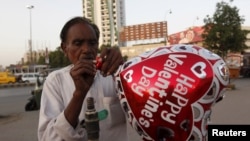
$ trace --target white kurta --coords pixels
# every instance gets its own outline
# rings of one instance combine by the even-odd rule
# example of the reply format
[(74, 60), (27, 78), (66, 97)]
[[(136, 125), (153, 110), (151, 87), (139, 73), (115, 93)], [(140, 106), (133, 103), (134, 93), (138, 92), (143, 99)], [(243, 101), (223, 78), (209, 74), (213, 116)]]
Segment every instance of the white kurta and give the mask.
[[(74, 129), (68, 122), (65, 118), (64, 114), (64, 110), (70, 101), (73, 95), (75, 88), (72, 78), (69, 73), (72, 65), (62, 69), (54, 71), (47, 77), (43, 87), (43, 90), (41, 98), (41, 106), (40, 111), (38, 133), (38, 137), (39, 141), (83, 141), (87, 140), (86, 133), (85, 129), (79, 125)], [(100, 132), (99, 141), (108, 141), (112, 140), (121, 141), (127, 141), (127, 128), (126, 123), (125, 116), (120, 105), (118, 96), (115, 89), (115, 82), (111, 76), (103, 77), (98, 70), (93, 84), (87, 95), (87, 97), (92, 96), (95, 100), (95, 107), (98, 112), (104, 109), (108, 110), (108, 114), (107, 118), (99, 122), (100, 128)], [(79, 117), (79, 123), (84, 119), (84, 115), (86, 110), (86, 97)]]

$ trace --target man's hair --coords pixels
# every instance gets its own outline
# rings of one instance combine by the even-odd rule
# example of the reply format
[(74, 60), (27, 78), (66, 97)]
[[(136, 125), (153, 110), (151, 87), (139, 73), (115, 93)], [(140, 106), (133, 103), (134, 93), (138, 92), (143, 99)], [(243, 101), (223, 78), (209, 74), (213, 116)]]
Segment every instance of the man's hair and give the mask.
[(85, 23), (90, 25), (94, 30), (97, 37), (97, 40), (99, 40), (100, 34), (99, 28), (98, 28), (96, 24), (95, 24), (89, 19), (85, 17), (82, 17), (78, 16), (80, 17), (75, 17), (71, 19), (67, 22), (66, 23), (63, 27), (61, 31), (60, 36), (61, 42), (65, 42), (66, 40), (66, 39), (68, 32), (69, 28), (76, 24), (81, 23)]

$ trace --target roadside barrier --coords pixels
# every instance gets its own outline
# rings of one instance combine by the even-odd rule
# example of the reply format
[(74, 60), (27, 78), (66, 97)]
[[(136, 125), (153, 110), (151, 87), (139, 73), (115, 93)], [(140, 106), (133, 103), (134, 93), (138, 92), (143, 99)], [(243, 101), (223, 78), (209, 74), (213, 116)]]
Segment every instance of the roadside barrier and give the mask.
[(34, 83), (15, 83), (11, 84), (0, 84), (0, 89), (3, 88), (17, 87), (22, 87), (29, 86), (33, 86), (36, 84)]

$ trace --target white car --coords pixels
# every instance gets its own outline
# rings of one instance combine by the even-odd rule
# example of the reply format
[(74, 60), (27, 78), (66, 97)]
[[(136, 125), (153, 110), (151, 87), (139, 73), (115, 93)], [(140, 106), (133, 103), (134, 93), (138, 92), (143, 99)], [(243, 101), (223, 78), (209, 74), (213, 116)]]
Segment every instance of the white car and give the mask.
[(37, 82), (37, 78), (39, 78), (39, 81), (42, 82), (43, 81), (43, 77), (40, 77), (39, 74), (35, 73), (23, 73), (22, 76), (22, 81), (26, 83), (36, 83)]

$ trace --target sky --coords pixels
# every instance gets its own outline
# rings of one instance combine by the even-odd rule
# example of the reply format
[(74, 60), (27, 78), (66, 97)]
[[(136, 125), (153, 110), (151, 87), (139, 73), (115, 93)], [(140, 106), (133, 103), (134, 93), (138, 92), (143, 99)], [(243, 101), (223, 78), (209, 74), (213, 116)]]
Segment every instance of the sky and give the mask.
[[(49, 50), (54, 51), (60, 44), (60, 39), (59, 37), (60, 31), (64, 24), (70, 19), (75, 16), (82, 16), (82, 0), (0, 0), (0, 64), (4, 67), (18, 63), (27, 51), (29, 50), (28, 45), (28, 41), (30, 37), (30, 10), (25, 7), (28, 5), (32, 5), (35, 7), (31, 10), (32, 32), (33, 50), (45, 49), (47, 46)], [(153, 22), (166, 21), (168, 22), (168, 33), (171, 34), (185, 30), (189, 27), (194, 26), (199, 26), (204, 25), (203, 20), (207, 15), (212, 16), (215, 11), (217, 2), (221, 2), (221, 0), (146, 0), (125, 0), (126, 18), (126, 25), (140, 24)], [(243, 26), (250, 26), (250, 0), (235, 0), (231, 3), (227, 0), (223, 0), (228, 3), (239, 8), (239, 15), (244, 16), (245, 20)]]

